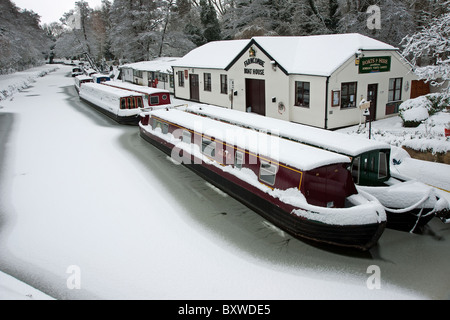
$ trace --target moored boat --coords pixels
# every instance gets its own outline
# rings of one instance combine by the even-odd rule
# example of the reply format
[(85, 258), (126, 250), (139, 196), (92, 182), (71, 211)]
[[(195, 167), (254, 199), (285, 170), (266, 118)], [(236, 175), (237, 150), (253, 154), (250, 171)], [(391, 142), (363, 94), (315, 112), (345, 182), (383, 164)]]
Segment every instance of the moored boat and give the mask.
[(145, 107), (151, 110), (163, 108), (167, 107), (171, 104), (170, 93), (168, 90), (149, 87), (145, 87), (127, 82), (115, 81), (107, 81), (102, 84), (112, 87), (118, 88), (135, 92), (145, 95), (144, 103)]
[(375, 245), (385, 228), (386, 216), (383, 207), (374, 197), (358, 193), (348, 170), (349, 158), (344, 156), (247, 129), (227, 124), (174, 109), (168, 109), (141, 113), (140, 133), (143, 138), (216, 186), (248, 206), (267, 220), (295, 237), (340, 246), (357, 248), (366, 250)]
[(188, 112), (231, 124), (264, 132), (270, 132), (275, 133), (284, 138), (347, 156), (352, 160), (349, 167), (354, 181), (359, 191), (368, 193), (377, 198), (384, 207), (387, 215), (387, 228), (411, 232), (420, 230), (434, 217), (448, 210), (449, 206), (448, 202), (437, 194), (433, 188), (418, 181), (413, 181), (400, 175), (392, 176), (390, 170), (390, 145), (341, 133), (262, 116), (257, 114), (249, 113), (244, 114), (239, 111), (207, 105), (197, 105), (186, 108)]
[(110, 87), (101, 84), (93, 83), (85, 83), (81, 86), (79, 94), (80, 99), (86, 102), (97, 110), (113, 119), (121, 124), (137, 125), (140, 119), (139, 114), (144, 110), (143, 95), (138, 93)]
[(79, 93), (81, 85), (85, 83), (90, 83), (94, 82), (93, 78), (89, 76), (83, 75), (79, 75), (74, 78), (75, 83), (75, 88), (77, 91)]

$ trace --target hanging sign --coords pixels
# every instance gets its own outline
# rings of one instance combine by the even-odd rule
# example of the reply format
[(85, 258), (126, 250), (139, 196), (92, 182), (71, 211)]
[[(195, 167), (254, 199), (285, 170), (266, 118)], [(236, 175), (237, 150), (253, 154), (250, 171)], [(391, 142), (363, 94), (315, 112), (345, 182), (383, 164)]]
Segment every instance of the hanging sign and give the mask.
[(359, 73), (369, 73), (386, 72), (390, 71), (391, 63), (391, 57), (389, 56), (384, 56), (380, 57), (361, 57), (359, 60)]

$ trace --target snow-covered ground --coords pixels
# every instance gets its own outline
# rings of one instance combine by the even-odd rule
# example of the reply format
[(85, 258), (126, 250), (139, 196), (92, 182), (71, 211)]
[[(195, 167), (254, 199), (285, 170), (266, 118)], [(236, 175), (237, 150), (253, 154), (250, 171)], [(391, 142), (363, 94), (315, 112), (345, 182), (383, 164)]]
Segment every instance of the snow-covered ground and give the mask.
[[(0, 295), (0, 299), (32, 298), (79, 299), (380, 299), (449, 299), (450, 294), (450, 226), (434, 218), (423, 236), (386, 229), (377, 247), (364, 254), (326, 249), (294, 239), (268, 224), (254, 212), (210, 185), (184, 167), (175, 164), (162, 153), (140, 138), (136, 127), (118, 125), (79, 100), (70, 75), (70, 67), (60, 66), (58, 70), (36, 80), (32, 85), (0, 102)], [(373, 287), (374, 271), (373, 265), (379, 268), (380, 289)], [(22, 289), (23, 283), (37, 289), (42, 295), (30, 288)]]

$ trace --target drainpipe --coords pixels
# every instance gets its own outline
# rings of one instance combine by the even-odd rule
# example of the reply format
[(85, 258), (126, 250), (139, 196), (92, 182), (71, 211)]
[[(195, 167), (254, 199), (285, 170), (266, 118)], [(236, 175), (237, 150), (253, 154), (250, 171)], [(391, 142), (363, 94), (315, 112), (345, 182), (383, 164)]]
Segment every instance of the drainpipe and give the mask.
[(326, 83), (326, 87), (325, 104), (325, 116), (324, 125), (324, 129), (328, 129), (328, 94), (329, 82), (330, 76), (327, 76)]

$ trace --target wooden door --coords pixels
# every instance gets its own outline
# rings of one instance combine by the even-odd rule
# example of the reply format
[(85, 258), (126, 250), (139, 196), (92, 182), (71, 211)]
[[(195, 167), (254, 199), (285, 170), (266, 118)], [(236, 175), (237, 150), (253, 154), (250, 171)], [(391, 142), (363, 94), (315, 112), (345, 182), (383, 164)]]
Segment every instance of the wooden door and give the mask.
[(368, 85), (367, 94), (367, 100), (370, 101), (370, 119), (371, 121), (375, 121), (376, 119), (376, 114), (377, 98), (378, 88), (378, 84), (370, 84)]
[(246, 108), (250, 108), (251, 112), (253, 112), (262, 115), (266, 116), (265, 92), (265, 80), (250, 79), (246, 79)]
[(190, 83), (190, 100), (199, 101), (199, 76), (196, 74), (191, 74), (189, 75)]

